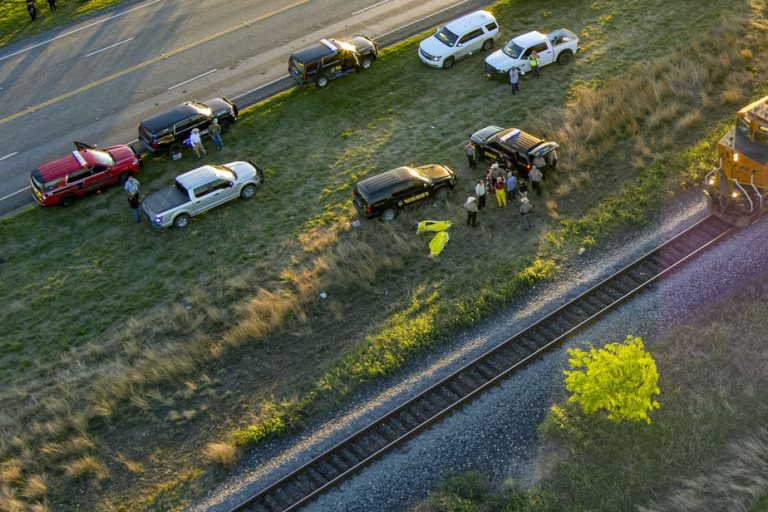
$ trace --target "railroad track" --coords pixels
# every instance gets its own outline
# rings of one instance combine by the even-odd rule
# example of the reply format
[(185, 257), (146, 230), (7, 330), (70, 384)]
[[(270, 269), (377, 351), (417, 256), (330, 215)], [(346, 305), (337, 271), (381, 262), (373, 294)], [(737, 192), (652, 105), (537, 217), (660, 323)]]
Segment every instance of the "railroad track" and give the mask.
[(477, 358), (417, 396), (350, 436), (304, 465), (232, 508), (230, 512), (251, 511), (287, 511), (296, 510), (353, 474), (386, 452), (420, 432), (518, 370), (551, 348), (560, 344), (567, 336), (639, 292), (651, 283), (661, 278), (691, 258), (729, 235), (735, 228), (711, 215), (649, 252), (551, 313), (522, 330), (495, 348)]

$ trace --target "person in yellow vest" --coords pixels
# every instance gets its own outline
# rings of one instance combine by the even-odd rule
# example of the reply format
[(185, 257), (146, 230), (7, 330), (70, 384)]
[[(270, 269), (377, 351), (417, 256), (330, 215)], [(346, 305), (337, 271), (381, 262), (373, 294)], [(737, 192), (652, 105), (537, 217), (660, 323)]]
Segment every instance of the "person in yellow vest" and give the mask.
[(534, 49), (528, 57), (528, 62), (530, 66), (532, 71), (535, 73), (536, 77), (540, 77), (539, 70), (539, 57), (537, 52)]

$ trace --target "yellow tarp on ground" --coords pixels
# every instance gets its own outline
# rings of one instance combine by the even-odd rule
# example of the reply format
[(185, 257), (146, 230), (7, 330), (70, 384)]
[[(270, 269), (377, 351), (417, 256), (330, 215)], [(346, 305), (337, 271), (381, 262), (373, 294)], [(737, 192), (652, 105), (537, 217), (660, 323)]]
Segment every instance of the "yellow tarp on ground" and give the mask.
[(439, 255), (442, 251), (449, 240), (449, 235), (447, 231), (440, 231), (433, 237), (429, 244), (430, 248), (430, 257), (435, 257)]
[(418, 223), (417, 234), (421, 234), (425, 232), (439, 232), (447, 230), (452, 224), (452, 222), (448, 220), (442, 221), (425, 220)]

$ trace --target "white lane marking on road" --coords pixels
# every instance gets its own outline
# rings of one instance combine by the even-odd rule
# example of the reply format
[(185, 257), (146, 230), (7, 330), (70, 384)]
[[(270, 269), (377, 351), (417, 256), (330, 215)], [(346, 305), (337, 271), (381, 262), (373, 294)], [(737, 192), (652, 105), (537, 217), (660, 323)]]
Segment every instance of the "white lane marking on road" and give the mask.
[(0, 157), (0, 161), (2, 161), (6, 159), (10, 158), (18, 154), (18, 152), (15, 152), (11, 153), (2, 157)]
[(354, 16), (362, 13), (377, 7), (381, 5), (389, 2), (393, 0), (382, 0), (382, 1), (352, 13), (352, 16)]
[(128, 42), (134, 39), (134, 37), (132, 37), (127, 39), (100, 49), (87, 54), (86, 57), (89, 57), (96, 54), (123, 44)]
[(451, 9), (457, 6), (468, 2), (470, 0), (462, 0), (445, 8), (430, 14), (401, 26), (396, 29), (390, 31), (380, 35), (375, 39), (379, 39), (403, 29), (407, 27), (446, 11)]
[(217, 71), (217, 68), (215, 68), (211, 70), (187, 80), (172, 86), (167, 89), (170, 90), (186, 84), (193, 81), (208, 75)]
[(0, 201), (7, 199), (18, 194), (27, 190), (31, 189), (31, 186), (27, 186), (26, 188), (22, 189), (10, 194), (0, 198)]
[(143, 8), (157, 3), (161, 0), (150, 0), (149, 2), (103, 19), (78, 28), (41, 42), (22, 49), (4, 56), (0, 57), (0, 61), (4, 60), (57, 40), (76, 33), (99, 24), (109, 21)]
[(235, 101), (261, 89), (267, 87), (287, 78), (290, 78), (291, 75), (287, 74), (272, 81), (265, 84), (259, 86), (246, 92), (240, 94), (232, 98), (232, 101)]

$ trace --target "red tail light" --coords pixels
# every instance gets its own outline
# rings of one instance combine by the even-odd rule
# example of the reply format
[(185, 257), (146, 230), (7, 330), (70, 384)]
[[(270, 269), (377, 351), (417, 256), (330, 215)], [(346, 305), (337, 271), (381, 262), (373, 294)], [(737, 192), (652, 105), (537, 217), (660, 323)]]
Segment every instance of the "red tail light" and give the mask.
[(366, 213), (370, 215), (373, 213), (373, 208), (370, 206), (369, 205), (366, 209)]

